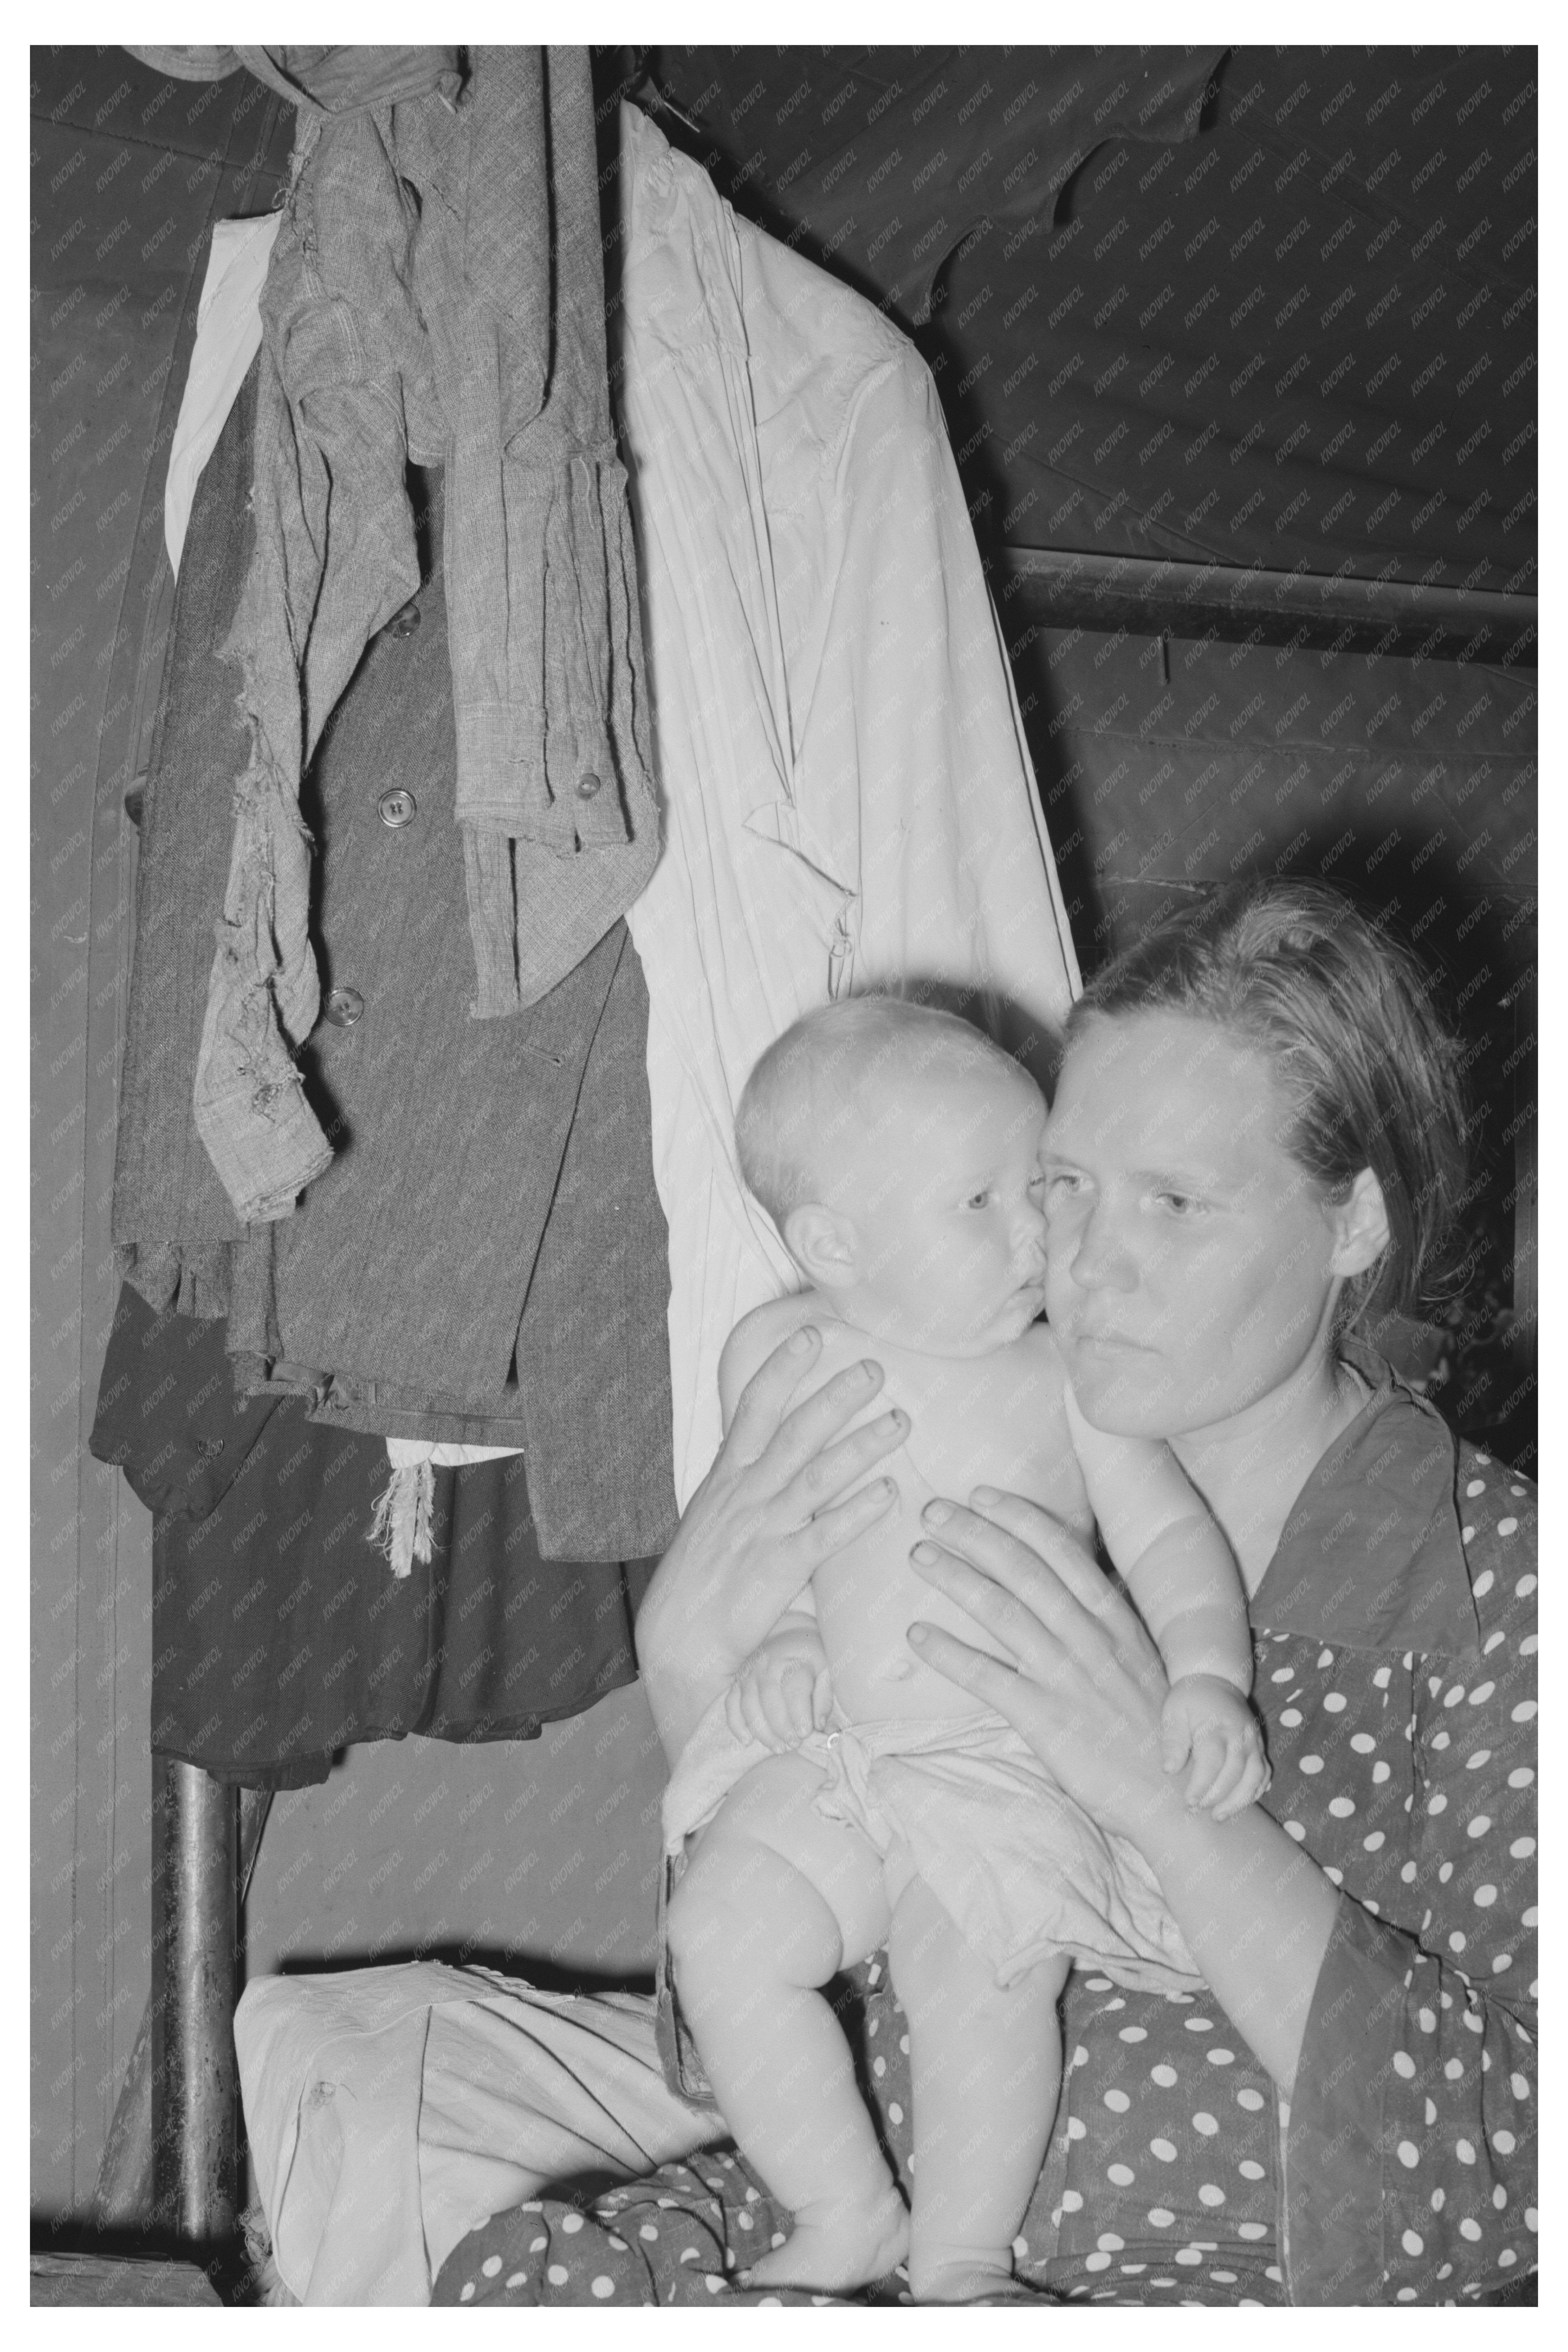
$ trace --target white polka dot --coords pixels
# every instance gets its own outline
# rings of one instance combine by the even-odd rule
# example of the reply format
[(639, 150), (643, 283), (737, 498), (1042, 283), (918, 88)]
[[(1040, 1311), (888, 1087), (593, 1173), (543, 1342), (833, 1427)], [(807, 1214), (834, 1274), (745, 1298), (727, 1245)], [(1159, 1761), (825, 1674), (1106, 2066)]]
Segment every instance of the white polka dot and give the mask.
[(1497, 1531), (1500, 1536), (1509, 1536), (1517, 1530), (1518, 1518), (1511, 1515), (1500, 1520), (1497, 1524)]
[(1420, 2161), (1419, 2151), (1414, 2143), (1405, 2139), (1399, 2144), (1396, 2152), (1400, 2161), (1408, 2168), (1415, 2168)]
[[(601, 2274), (595, 2277), (591, 2282), (590, 2292), (597, 2299), (603, 2300), (614, 2294), (615, 2291), (614, 2282), (608, 2275)], [(710, 2281), (710, 2284), (717, 2283)]]
[(1425, 2251), (1424, 2239), (1413, 2230), (1406, 2229), (1403, 2233), (1401, 2242), (1404, 2251), (1411, 2256), (1418, 2256)]
[(1493, 1974), (1500, 1974), (1512, 1966), (1513, 1955), (1504, 1952), (1494, 1955), (1491, 1965)]
[(1447, 1810), (1447, 1799), (1445, 1793), (1439, 1790), (1429, 1801), (1426, 1810), (1430, 1815), (1437, 1815)]
[(1534, 2233), (1538, 2229), (1538, 2216), (1537, 2210), (1532, 2207), (1526, 2207), (1524, 2214), (1525, 2225)]
[(1151, 2069), (1151, 2079), (1157, 2084), (1163, 2088), (1173, 2087), (1178, 2079), (1175, 2070), (1167, 2064), (1160, 2063)]
[(1336, 1887), (1343, 1884), (1343, 1872), (1332, 1864), (1325, 1864), (1323, 1868), (1324, 1874)]
[(481, 2274), (488, 2278), (492, 2278), (499, 2274), (502, 2266), (502, 2258), (498, 2254), (493, 2254), (486, 2258), (481, 2266)]
[(1111, 2257), (1109, 2253), (1098, 2251), (1084, 2257), (1084, 2265), (1087, 2271), (1095, 2272), (1109, 2268)]
[(1157, 2207), (1149, 2210), (1148, 2219), (1151, 2225), (1157, 2228), (1168, 2228), (1173, 2224), (1174, 2214), (1166, 2209)]
[(1022, 2260), (1028, 2258), (1029, 2247), (1027, 2240), (1021, 2235), (1012, 2242), (1012, 2251), (1016, 2258)]
[(1469, 1695), (1469, 1704), (1475, 1706), (1482, 1704), (1492, 1696), (1496, 1686), (1494, 1682), (1487, 1681), (1474, 1686)]
[(464, 2283), (460, 2290), (459, 2301), (466, 2302), (472, 2298), (476, 2290), (476, 2282), (468, 2281)]
[(1331, 1666), (1334, 1660), (1334, 1651), (1330, 1647), (1325, 1646), (1320, 1653), (1316, 1662), (1318, 1668), (1322, 1669)]
[(1242, 2177), (1250, 2181), (1259, 2180), (1266, 2177), (1264, 2168), (1252, 2159), (1244, 2159), (1239, 2162), (1237, 2168)]
[(558, 2263), (547, 2266), (546, 2278), (549, 2283), (555, 2285), (563, 2285), (566, 2284), (570, 2275), (568, 2266)]
[(574, 2211), (569, 2211), (563, 2217), (561, 2224), (563, 2234), (574, 2234), (584, 2228), (584, 2216)]
[(1300, 1727), (1303, 1720), (1302, 1713), (1293, 1706), (1282, 1710), (1279, 1719), (1282, 1727), (1293, 1729)]
[(1429, 2126), (1435, 2125), (1437, 2119), (1436, 2106), (1431, 2098), (1427, 2097), (1424, 2103), (1424, 2120)]
[(1385, 1833), (1381, 1831), (1371, 1832), (1363, 1842), (1363, 1850), (1369, 1853), (1377, 1853), (1385, 1843)]
[(1075, 2116), (1068, 2119), (1068, 2138), (1071, 2141), (1082, 2138), (1087, 2135), (1087, 2126), (1080, 2117)]
[(1368, 1754), (1373, 1752), (1376, 1744), (1375, 1739), (1372, 1735), (1363, 1732), (1352, 1735), (1350, 1745), (1356, 1753)]
[(1402, 1865), (1400, 1874), (1402, 1880), (1407, 1884), (1414, 1883), (1417, 1874), (1417, 1867), (1414, 1860), (1408, 1860)]
[(1395, 2299), (1401, 2302), (1410, 2302), (1415, 2299), (1416, 2290), (1409, 2285), (1397, 2289)]
[(1113, 2088), (1104, 2094), (1103, 2104), (1116, 2113), (1124, 2113), (1129, 2107), (1131, 2103), (1128, 2095), (1118, 2089)]
[(1463, 2217), (1458, 2223), (1460, 2234), (1470, 2242), (1479, 2241), (1482, 2235), (1480, 2225), (1470, 2217)]
[(1293, 1667), (1286, 1666), (1272, 1671), (1270, 1678), (1275, 1683), (1283, 1683), (1291, 1680), (1294, 1673)]
[(1496, 1902), (1498, 1890), (1495, 1885), (1488, 1884), (1476, 1889), (1473, 1897), (1475, 1903), (1479, 1907), (1489, 1908)]
[(1463, 1544), (1468, 1545), (1472, 1541), (1476, 1531), (1474, 1524), (1466, 1524), (1461, 1527), (1461, 1540)]
[(1533, 1927), (1538, 1922), (1538, 1906), (1532, 1905), (1525, 1908), (1521, 1914), (1521, 1924)]
[(1348, 1702), (1345, 1696), (1336, 1691), (1330, 1691), (1323, 1696), (1321, 1702), (1322, 1706), (1326, 1712), (1332, 1713), (1342, 1712), (1346, 1708)]
[(1492, 2193), (1492, 2202), (1494, 2209), (1500, 2211), (1505, 2210), (1507, 2203), (1507, 2190), (1500, 2183), (1494, 2186)]
[(1200, 2111), (1194, 2114), (1192, 2120), (1194, 2127), (1199, 2133), (1206, 2137), (1214, 2136), (1218, 2132), (1219, 2126), (1216, 2119), (1210, 2114), (1205, 2111)]
[(1407, 2079), (1414, 2077), (1416, 2070), (1414, 2060), (1403, 2050), (1396, 2050), (1393, 2054), (1393, 2065), (1398, 2074)]
[(1512, 2154), (1516, 2146), (1515, 2136), (1510, 2131), (1501, 2128), (1491, 2135), (1491, 2144), (1498, 2152), (1506, 2155)]
[(1191, 2266), (1201, 2264), (1203, 2257), (1197, 2248), (1188, 2247), (1178, 2250), (1173, 2258), (1176, 2263)]
[(1529, 1573), (1517, 1580), (1514, 1589), (1516, 1597), (1528, 1597), (1536, 1588), (1538, 1578), (1534, 1573)]
[(1461, 2138), (1456, 2142), (1456, 2152), (1460, 2161), (1468, 2165), (1474, 2163), (1476, 2154), (1474, 2147), (1468, 2139)]
[(1147, 2032), (1145, 2029), (1136, 2026), (1129, 2026), (1120, 2030), (1118, 2038), (1127, 2042), (1135, 2043), (1147, 2039)]
[(1391, 1776), (1392, 1768), (1385, 1761), (1378, 1761), (1373, 1768), (1372, 1779), (1375, 1786), (1386, 1782)]
[(1445, 1707), (1451, 1707), (1466, 1696), (1463, 1684), (1455, 1684), (1444, 1694), (1442, 1702)]
[(1354, 1814), (1356, 1809), (1353, 1800), (1342, 1795), (1331, 1799), (1329, 1803), (1328, 1810), (1331, 1815), (1338, 1819), (1345, 1819)]
[(1424, 2005), (1417, 2010), (1417, 2021), (1425, 2032), (1431, 2032), (1436, 2031), (1437, 2021), (1436, 2014), (1428, 2006)]
[(895, 2124), (900, 2124), (903, 2120), (903, 2109), (898, 2102), (890, 2102), (888, 2108), (889, 2119)]
[(1234, 2063), (1235, 2053), (1227, 2048), (1215, 2048), (1205, 2053), (1209, 2064), (1219, 2066)]
[(1186, 2030), (1195, 2032), (1205, 2032), (1212, 2030), (1213, 2021), (1205, 2016), (1194, 2016), (1183, 2021)]
[(1236, 2094), (1237, 2104), (1249, 2112), (1255, 2112), (1262, 2108), (1264, 2102), (1261, 2095), (1251, 2088), (1243, 2088)]
[(1479, 1478), (1473, 1478), (1468, 1483), (1465, 1490), (1468, 1497), (1472, 1497), (1485, 1491), (1485, 1481)]
[(1435, 2212), (1442, 2212), (1446, 2204), (1446, 2191), (1441, 2186), (1432, 2191), (1430, 2200), (1431, 2210)]
[(1508, 2268), (1517, 2261), (1517, 2256), (1513, 2249), (1504, 2249), (1497, 2256), (1500, 2268)]
[(1268, 2225), (1259, 2222), (1244, 2222), (1237, 2225), (1237, 2233), (1240, 2238), (1250, 2241), (1264, 2238), (1268, 2235)]
[(1063, 2212), (1075, 2212), (1081, 2210), (1083, 2202), (1081, 2193), (1070, 2189), (1064, 2191), (1061, 2201)]
[(1216, 2184), (1205, 2183), (1200, 2185), (1197, 2192), (1199, 2200), (1208, 2207), (1219, 2207), (1226, 2201), (1225, 2192)]
[(1151, 2152), (1162, 2162), (1175, 2161), (1177, 2151), (1173, 2144), (1164, 2137), (1157, 2137), (1150, 2142)]
[(1097, 2237), (1097, 2247), (1100, 2252), (1113, 2252), (1125, 2251), (1125, 2241), (1121, 2235), (1107, 2231)]
[(1485, 1748), (1481, 1748), (1475, 1751), (1467, 1759), (1466, 1765), (1467, 1769), (1473, 1770), (1479, 1769), (1490, 1760), (1491, 1750)]
[(1374, 1686), (1381, 1690), (1386, 1690), (1390, 1682), (1392, 1669), (1384, 1664), (1374, 1670), (1372, 1679)]
[(1511, 1710), (1510, 1720), (1517, 1723), (1523, 1723), (1533, 1719), (1538, 1710), (1535, 1700), (1527, 1700), (1520, 1703)]
[(526, 2284), (526, 2273), (520, 2270), (509, 2274), (504, 2283), (505, 2289), (510, 2292), (515, 2292)]
[(1124, 2187), (1131, 2184), (1136, 2177), (1133, 2170), (1123, 2163), (1113, 2163), (1107, 2168), (1107, 2178), (1118, 2186)]
[(1467, 1938), (1463, 1933), (1456, 1930), (1451, 1933), (1447, 1940), (1449, 1948), (1456, 1953), (1463, 1951), (1467, 1945)]
[[(549, 2241), (547, 2235), (540, 2235), (531, 2240), (529, 2249), (530, 2252), (536, 2253), (545, 2250), (548, 2246)], [(657, 2232), (650, 2231), (647, 2233), (655, 2236)]]
[(1312, 1776), (1324, 1769), (1324, 1759), (1315, 1754), (1310, 1754), (1300, 1758), (1298, 1768), (1303, 1775)]
[(1489, 1569), (1484, 1570), (1475, 1579), (1472, 1590), (1476, 1597), (1483, 1597), (1491, 1590), (1494, 1580), (1493, 1571)]
[(1287, 1834), (1299, 1842), (1304, 1840), (1306, 1832), (1303, 1825), (1295, 1820), (1287, 1820), (1282, 1825)]
[(1524, 1836), (1512, 1841), (1509, 1849), (1511, 1858), (1521, 1859), (1526, 1858), (1536, 1851), (1536, 1840), (1530, 1836)]
[(645, 2241), (657, 2241), (658, 2234), (658, 2229), (650, 2224), (645, 2223), (639, 2226), (639, 2237)]
[(1518, 1643), (1518, 1653), (1522, 1656), (1531, 1656), (1537, 1654), (1539, 1643), (1538, 1635), (1530, 1633)]

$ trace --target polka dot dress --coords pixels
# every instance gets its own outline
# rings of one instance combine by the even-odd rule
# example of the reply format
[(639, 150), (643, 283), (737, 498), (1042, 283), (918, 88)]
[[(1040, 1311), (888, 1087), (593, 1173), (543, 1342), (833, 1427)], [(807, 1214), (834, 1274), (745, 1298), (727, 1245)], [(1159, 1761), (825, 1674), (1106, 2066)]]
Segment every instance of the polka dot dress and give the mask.
[[(1465, 1446), (1456, 1492), (1479, 1641), (1457, 1657), (1255, 1626), (1255, 1692), (1276, 1775), (1265, 1806), (1349, 1898), (1322, 1969), (1289, 2109), (1211, 1998), (1125, 1992), (1102, 1976), (1074, 1973), (1064, 2000), (1064, 2087), (1050, 2153), (1014, 2249), (1017, 2277), (1045, 2294), (1076, 2303), (1237, 2305), (1458, 2303), (1506, 2285), (1534, 2264), (1534, 1493), (1527, 1482)], [(605, 2303), (826, 2302), (797, 2291), (765, 2294), (739, 2283), (749, 2252), (789, 2223), (737, 2157), (715, 2152), (604, 2197), (587, 2213), (552, 2199), (498, 2217), (457, 2249), (439, 2279), (437, 2302)], [(911, 2116), (907, 2027), (884, 1964), (860, 1969), (866, 2084), (901, 2180), (910, 2179)], [(908, 2292), (897, 2276), (856, 2301), (897, 2300)]]

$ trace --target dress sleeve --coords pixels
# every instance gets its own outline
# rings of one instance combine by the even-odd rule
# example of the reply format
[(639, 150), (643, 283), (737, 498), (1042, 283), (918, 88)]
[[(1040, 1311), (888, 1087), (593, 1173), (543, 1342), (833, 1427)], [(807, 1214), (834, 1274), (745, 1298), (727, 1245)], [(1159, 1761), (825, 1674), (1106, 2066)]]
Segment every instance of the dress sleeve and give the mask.
[(1485, 1462), (1460, 1486), (1468, 1549), (1481, 1648), (1457, 1661), (1413, 1658), (1415, 1767), (1411, 1803), (1424, 1814), (1405, 1870), (1420, 1896), (1420, 1931), (1409, 1935), (1345, 1893), (1320, 1976), (1285, 2127), (1285, 2258), (1293, 2302), (1309, 2305), (1428, 2304), (1468, 2299), (1528, 2270), (1535, 2261), (1535, 1497), (1523, 1482)]

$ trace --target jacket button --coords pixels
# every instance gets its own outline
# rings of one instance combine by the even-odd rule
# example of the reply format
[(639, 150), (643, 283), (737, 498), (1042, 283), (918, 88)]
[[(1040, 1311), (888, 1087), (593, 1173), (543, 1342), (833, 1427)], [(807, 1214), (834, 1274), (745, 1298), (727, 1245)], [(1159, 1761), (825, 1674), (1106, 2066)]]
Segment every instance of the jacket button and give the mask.
[(412, 822), (416, 813), (416, 801), (410, 792), (400, 788), (390, 790), (380, 795), (377, 803), (378, 814), (383, 824), (390, 829), (400, 829)]
[(361, 992), (351, 987), (333, 989), (328, 995), (323, 1008), (325, 1018), (334, 1025), (344, 1028), (352, 1026), (359, 1021), (364, 1012), (364, 1001)]
[(395, 614), (386, 625), (386, 634), (401, 638), (410, 635), (420, 625), (422, 614), (416, 602), (410, 601)]
[(596, 795), (601, 788), (601, 778), (595, 773), (589, 772), (581, 778), (576, 787), (577, 796), (584, 801), (589, 801)]

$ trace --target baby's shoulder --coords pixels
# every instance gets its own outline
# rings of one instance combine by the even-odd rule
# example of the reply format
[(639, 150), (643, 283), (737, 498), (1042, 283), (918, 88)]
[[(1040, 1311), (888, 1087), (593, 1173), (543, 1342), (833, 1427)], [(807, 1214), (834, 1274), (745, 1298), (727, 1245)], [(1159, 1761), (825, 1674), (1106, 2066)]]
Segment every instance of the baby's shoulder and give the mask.
[(743, 1316), (732, 1328), (721, 1353), (719, 1374), (721, 1404), (726, 1423), (742, 1391), (771, 1353), (804, 1325), (814, 1324), (824, 1335), (824, 1360), (827, 1359), (836, 1334), (842, 1328), (825, 1312), (820, 1294), (809, 1289), (764, 1302)]

